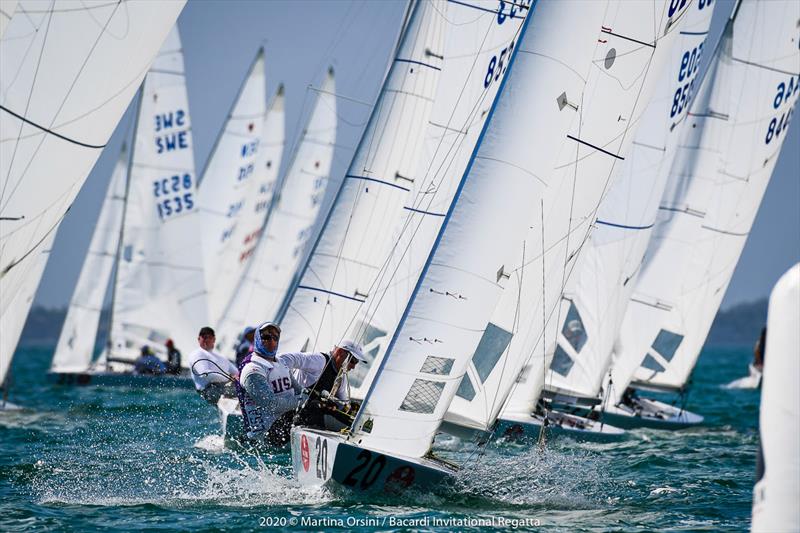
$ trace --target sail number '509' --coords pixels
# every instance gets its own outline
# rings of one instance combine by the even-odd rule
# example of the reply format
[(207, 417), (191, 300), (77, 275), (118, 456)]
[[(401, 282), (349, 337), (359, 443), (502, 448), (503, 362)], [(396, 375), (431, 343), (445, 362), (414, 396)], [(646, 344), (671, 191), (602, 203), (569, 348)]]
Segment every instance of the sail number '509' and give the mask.
[(192, 176), (188, 174), (181, 175), (174, 175), (170, 177), (157, 180), (153, 182), (153, 194), (154, 198), (160, 198), (155, 202), (160, 220), (164, 220), (179, 213), (193, 209), (194, 203), (192, 188), (193, 184)]

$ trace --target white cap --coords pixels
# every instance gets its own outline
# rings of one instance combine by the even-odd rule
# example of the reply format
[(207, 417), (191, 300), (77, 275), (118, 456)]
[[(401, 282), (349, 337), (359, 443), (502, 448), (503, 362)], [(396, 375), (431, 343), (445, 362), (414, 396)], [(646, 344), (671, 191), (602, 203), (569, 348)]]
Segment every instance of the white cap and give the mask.
[(338, 347), (347, 351), (356, 359), (360, 362), (366, 362), (362, 346), (354, 341), (350, 340), (345, 340), (336, 345)]

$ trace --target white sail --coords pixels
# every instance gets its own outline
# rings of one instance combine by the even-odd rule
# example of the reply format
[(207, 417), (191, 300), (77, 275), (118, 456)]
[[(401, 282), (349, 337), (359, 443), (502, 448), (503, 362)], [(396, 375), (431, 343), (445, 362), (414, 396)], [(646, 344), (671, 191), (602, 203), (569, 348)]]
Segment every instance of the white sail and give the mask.
[(0, 45), (0, 293), (0, 313), (6, 313), (20, 288), (28, 285), (36, 270), (26, 260), (36, 257), (50, 234), (56, 230), (134, 94), (157, 51), (184, 5), (183, 1), (156, 3), (141, 1), (117, 2), (70, 0), (47, 4), (22, 0), (17, 6), (16, 14), (7, 27)]
[(207, 324), (199, 210), (197, 201), (191, 129), (181, 46), (177, 29), (173, 29), (148, 74), (142, 89), (132, 160), (112, 308), (111, 341), (111, 357), (118, 359), (135, 360), (142, 345), (148, 344), (156, 351), (165, 351), (164, 344), (167, 338), (172, 338), (178, 348), (184, 350), (196, 344), (196, 330)]
[[(48, 234), (40, 250), (35, 253), (34, 260), (29, 267), (33, 270), (26, 279), (24, 284), (17, 293), (7, 311), (0, 315), (0, 367), (0, 389), (8, 386), (6, 379), (23, 329), (35, 296), (38, 284), (46, 266), (55, 236), (55, 232)], [(0, 409), (4, 400), (0, 397)]]
[[(3, 36), (7, 26), (14, 14), (17, 4), (17, 0), (5, 0), (0, 6), (0, 40)], [(0, 379), (0, 383), (2, 382)]]
[(342, 339), (361, 305), (367, 297), (391, 247), (394, 228), (398, 223), (412, 186), (423, 178), (417, 174), (424, 138), (420, 133), (428, 124), (442, 68), (448, 4), (442, 0), (417, 2), (361, 139), (320, 234), (303, 269), (301, 277), (289, 296), (284, 316), (279, 318), (283, 329), (281, 348), (288, 351), (328, 349)]
[(752, 532), (767, 533), (781, 531), (800, 531), (800, 508), (797, 504), (800, 499), (800, 388), (797, 383), (800, 376), (800, 272), (800, 264), (796, 264), (780, 278), (770, 296), (768, 312), (766, 351), (764, 359), (759, 425), (760, 441), (757, 481), (753, 491)]
[(700, 96), (692, 107), (690, 137), (680, 146), (642, 270), (622, 325), (619, 347), (621, 364), (614, 366), (614, 395), (619, 399), (637, 366), (634, 381), (647, 386), (676, 390), (683, 388), (689, 378), (739, 258), (786, 136), (786, 128), (800, 91), (800, 55), (795, 24), (800, 16), (800, 5), (791, 1), (758, 2), (744, 1), (738, 5), (734, 19), (728, 23), (717, 51), (717, 64), (704, 81)]
[[(575, 34), (570, 30), (568, 47), (564, 28), (573, 28), (577, 20), (587, 18), (598, 28), (606, 3), (562, 4), (543, 2), (534, 6), (527, 15), (508, 63), (510, 70), (493, 105), (470, 162), (412, 296), (356, 418), (352, 439), (361, 446), (411, 457), (422, 457), (427, 451), (492, 315), (506, 283), (505, 268), (516, 261), (517, 249), (531, 223), (532, 208), (552, 184), (547, 179), (576, 114), (571, 107), (557, 105), (561, 93), (578, 96), (582, 91), (597, 38), (596, 30)], [(583, 63), (583, 68), (577, 72), (570, 67)]]
[[(548, 387), (578, 397), (593, 398), (597, 396), (611, 361), (614, 345), (657, 214), (678, 140), (685, 124), (691, 95), (700, 81), (697, 77), (704, 50), (711, 55), (704, 45), (714, 9), (708, 2), (692, 2), (685, 15), (669, 28), (669, 32), (660, 31), (661, 37), (648, 76), (659, 79), (652, 100), (639, 120), (635, 140), (602, 202), (589, 240), (582, 250), (561, 316), (555, 351), (562, 364), (556, 367), (564, 373), (554, 372), (547, 378)], [(658, 70), (666, 58), (666, 67)]]
[[(253, 245), (264, 222), (266, 210), (257, 211), (253, 208), (258, 199), (256, 194), (264, 179), (263, 175), (269, 173), (274, 183), (278, 169), (259, 164), (263, 128), (266, 117), (264, 52), (259, 50), (214, 146), (200, 183), (198, 203), (202, 213), (205, 278), (208, 291), (209, 321), (215, 324), (224, 312), (247, 265)], [(272, 182), (268, 190), (273, 191)]]
[(366, 370), (363, 364), (356, 368), (353, 383), (363, 382), (354, 395), (362, 398), (388, 346), (389, 341), (411, 295), (474, 149), (507, 68), (508, 60), (527, 10), (525, 6), (506, 3), (501, 11), (495, 1), (448, 3), (446, 39), (444, 45), (442, 72), (429, 122), (425, 130), (423, 150), (415, 180), (391, 234), (393, 247), (357, 316), (350, 326), (347, 336), (361, 340), (372, 362)]
[(244, 327), (275, 318), (279, 308), (302, 259), (319, 211), (329, 179), (336, 136), (337, 114), (334, 75), (331, 67), (321, 88), (316, 89), (317, 98), (308, 123), (299, 140), (295, 153), (279, 191), (276, 195), (264, 229), (247, 270), (247, 279), (237, 291), (218, 328), (225, 339), (233, 340)]
[[(618, 168), (625, 158), (662, 68), (677, 34), (684, 11), (670, 12), (668, 2), (630, 4), (614, 1), (602, 6), (601, 20), (591, 19), (592, 26), (581, 26), (582, 34), (596, 34), (585, 90), (580, 93), (565, 92), (558, 105), (566, 109), (576, 107), (580, 118), (573, 125), (556, 164), (548, 173), (536, 174), (546, 181), (547, 187), (529, 207), (532, 218), (524, 238), (517, 242), (514, 260), (502, 273), (510, 279), (500, 302), (489, 322), (450, 408), (448, 421), (485, 430), (490, 428), (510, 394), (505, 414), (526, 416), (530, 414), (545, 382), (546, 366), (560, 321), (560, 299), (591, 229), (600, 202)], [(644, 19), (656, 21), (655, 25), (644, 27), (639, 22)], [(581, 4), (575, 4), (574, 9), (585, 9)]]
[(124, 206), (128, 164), (128, 153), (124, 146), (113, 172), (102, 204), (95, 228), (62, 328), (51, 365), (51, 372), (80, 372), (88, 369), (92, 359), (100, 317), (116, 256), (118, 247)]

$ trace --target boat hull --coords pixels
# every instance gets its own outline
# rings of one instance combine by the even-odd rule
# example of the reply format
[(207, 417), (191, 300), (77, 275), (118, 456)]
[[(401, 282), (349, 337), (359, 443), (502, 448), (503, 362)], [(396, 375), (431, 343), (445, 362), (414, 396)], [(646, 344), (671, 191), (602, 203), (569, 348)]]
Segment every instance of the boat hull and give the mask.
[(425, 458), (413, 458), (393, 456), (377, 451), (359, 447), (348, 442), (338, 433), (297, 427), (292, 430), (291, 439), (292, 462), (295, 477), (304, 485), (313, 485), (338, 486), (361, 492), (382, 492), (395, 493), (411, 488), (418, 490), (432, 490), (448, 484), (457, 472), (456, 468), (443, 462)]
[[(621, 440), (626, 437), (626, 432), (620, 428), (605, 422), (601, 423), (597, 421), (575, 415), (551, 411), (547, 416), (546, 435), (547, 439), (563, 437), (567, 437), (575, 440), (593, 442), (608, 442)], [(499, 418), (495, 431), (495, 437), (515, 440), (532, 439), (538, 438), (545, 421), (545, 417), (537, 414), (518, 416), (507, 414)]]
[(683, 429), (697, 426), (703, 423), (704, 419), (702, 416), (659, 401), (643, 398), (638, 400), (637, 408), (633, 409), (626, 406), (615, 406), (605, 409), (601, 416), (604, 421), (617, 427), (625, 429), (631, 429), (644, 428), (670, 430)]
[(48, 379), (57, 385), (72, 386), (115, 386), (150, 389), (194, 389), (193, 380), (187, 375), (143, 375), (130, 373), (110, 372), (93, 372), (66, 373), (54, 372), (48, 373)]

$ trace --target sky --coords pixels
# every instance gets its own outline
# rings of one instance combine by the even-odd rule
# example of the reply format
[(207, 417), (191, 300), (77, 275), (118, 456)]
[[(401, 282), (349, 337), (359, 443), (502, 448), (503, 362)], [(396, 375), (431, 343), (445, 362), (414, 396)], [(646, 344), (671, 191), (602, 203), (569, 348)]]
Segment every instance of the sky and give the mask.
[[(328, 196), (332, 196), (347, 167), (368, 116), (370, 103), (375, 99), (399, 30), (405, 7), (403, 0), (355, 0), (245, 1), (189, 0), (178, 21), (183, 43), (196, 168), (199, 175), (252, 60), (261, 45), (265, 48), (268, 96), (273, 95), (280, 82), (286, 85), (286, 151), (283, 158), (284, 165), (309, 113), (314, 93), (308, 87), (319, 85), (329, 65), (334, 67), (339, 98), (337, 145)], [(766, 297), (779, 277), (800, 258), (800, 120), (793, 121), (757, 217), (721, 308)], [(123, 118), (61, 226), (35, 300), (35, 306), (66, 307), (72, 294), (122, 141), (129, 132), (133, 113), (129, 110)], [(732, 0), (718, 0), (709, 42), (714, 43), (731, 8)]]

